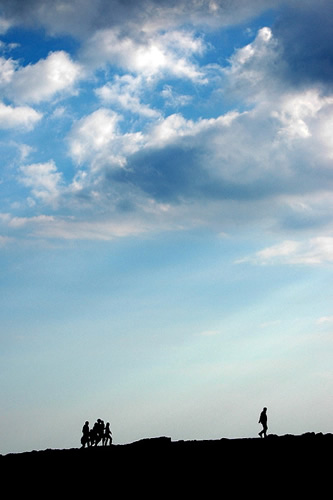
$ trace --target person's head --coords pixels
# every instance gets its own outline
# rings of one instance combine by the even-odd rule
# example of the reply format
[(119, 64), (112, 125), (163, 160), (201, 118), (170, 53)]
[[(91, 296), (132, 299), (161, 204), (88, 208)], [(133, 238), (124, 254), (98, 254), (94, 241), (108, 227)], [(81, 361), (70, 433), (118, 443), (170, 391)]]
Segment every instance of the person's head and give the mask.
[(264, 406), (263, 411), (266, 412), (267, 410), (266, 406), (265, 408)]

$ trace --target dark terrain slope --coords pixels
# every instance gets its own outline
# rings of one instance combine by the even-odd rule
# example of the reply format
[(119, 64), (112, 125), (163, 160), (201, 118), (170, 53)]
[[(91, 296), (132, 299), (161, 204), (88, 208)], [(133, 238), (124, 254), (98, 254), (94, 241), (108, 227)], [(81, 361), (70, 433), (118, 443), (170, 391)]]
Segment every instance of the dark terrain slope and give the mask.
[(124, 445), (101, 446), (82, 449), (46, 450), (0, 456), (0, 468), (4, 486), (8, 480), (11, 486), (11, 493), (35, 493), (36, 497), (55, 495), (66, 497), (86, 495), (95, 497), (112, 496), (116, 498), (131, 497), (142, 493), (150, 498), (187, 497), (195, 495), (207, 498), (223, 497), (230, 498), (252, 493), (264, 496), (278, 495), (287, 498), (293, 496), (310, 495), (317, 498), (322, 494), (326, 496), (331, 489), (333, 473), (332, 464), (333, 434), (308, 433), (303, 435), (270, 436), (266, 439), (252, 438), (191, 441), (173, 441), (166, 437), (147, 439)]

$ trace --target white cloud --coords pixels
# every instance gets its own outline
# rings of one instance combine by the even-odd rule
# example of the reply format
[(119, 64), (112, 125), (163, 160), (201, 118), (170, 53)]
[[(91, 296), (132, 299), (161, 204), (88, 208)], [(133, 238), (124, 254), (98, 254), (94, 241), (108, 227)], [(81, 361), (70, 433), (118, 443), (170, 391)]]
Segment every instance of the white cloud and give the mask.
[(76, 162), (80, 164), (89, 160), (90, 160), (97, 164), (99, 155), (113, 140), (117, 134), (117, 125), (120, 118), (116, 113), (110, 110), (102, 108), (79, 120), (73, 127), (70, 137), (70, 151), (71, 155)]
[[(28, 230), (30, 234), (38, 237), (55, 239), (74, 240), (95, 240), (108, 241), (117, 238), (141, 234), (151, 230), (151, 225), (145, 222), (141, 219), (133, 216), (121, 219), (107, 218), (104, 217), (103, 220), (86, 220), (72, 216), (66, 217), (43, 215), (28, 217), (13, 217), (8, 214), (0, 214), (0, 221), (13, 230)], [(7, 243), (7, 239), (3, 239), (3, 244)]]
[(170, 106), (175, 107), (179, 107), (187, 105), (192, 101), (193, 97), (189, 95), (179, 94), (173, 89), (171, 85), (166, 84), (161, 92), (161, 96), (165, 99), (167, 105)]
[(331, 168), (331, 164), (333, 157), (333, 144), (332, 140), (333, 120), (333, 96), (327, 97), (327, 103), (322, 109), (320, 115), (320, 120), (316, 123), (316, 127), (315, 132), (317, 136), (318, 140), (318, 151), (325, 157), (327, 157), (329, 169)]
[[(316, 219), (329, 214), (333, 205), (314, 201), (314, 192), (320, 200), (324, 188), (330, 197), (330, 174), (320, 177), (324, 167), (330, 168), (329, 158), (333, 155), (331, 136), (333, 98), (323, 94), (315, 87), (292, 91), (273, 78), (280, 66), (280, 49), (278, 41), (269, 28), (262, 28), (253, 42), (235, 52), (225, 73), (230, 92), (237, 92), (242, 99), (251, 99), (252, 109), (242, 113), (233, 111), (212, 119), (188, 119), (179, 112), (164, 117), (161, 112), (151, 108), (145, 99), (157, 80), (167, 76), (188, 78), (203, 84), (206, 72), (195, 62), (205, 49), (204, 41), (189, 31), (173, 30), (158, 33), (153, 25), (151, 29), (125, 38), (117, 28), (99, 30), (86, 43), (81, 57), (92, 64), (115, 64), (132, 73), (115, 77), (95, 91), (105, 106), (76, 121), (67, 137), (70, 155), (78, 170), (65, 189), (63, 180), (53, 161), (21, 167), (22, 181), (37, 200), (53, 203), (64, 193), (69, 207), (71, 195), (77, 201), (90, 198), (92, 213), (97, 205), (106, 211), (114, 209), (114, 199), (124, 199), (137, 210), (136, 201), (160, 203), (175, 208), (183, 225), (194, 223), (219, 224), (218, 229), (224, 232), (228, 223), (238, 223), (252, 219), (263, 221), (265, 227), (282, 227), (290, 214), (300, 219)], [(70, 59), (66, 52), (55, 52), (32, 66), (19, 67), (17, 62), (0, 58), (0, 81), (4, 90), (16, 100), (38, 101), (49, 99), (58, 92), (71, 90), (81, 75), (81, 67)], [(278, 245), (264, 249), (248, 259), (259, 263), (318, 263), (331, 261), (330, 241), (316, 240), (302, 242), (288, 239)], [(27, 107), (14, 108), (2, 105), (0, 111), (9, 115), (2, 123), (23, 123), (28, 128), (42, 116)], [(159, 90), (164, 98), (175, 105), (188, 102), (187, 97), (177, 93), (178, 88), (162, 81)], [(80, 222), (76, 224), (77, 232), (94, 234), (93, 228)], [(67, 114), (66, 107), (58, 107), (50, 117), (54, 120)], [(120, 114), (121, 109), (136, 114), (128, 125)], [(58, 234), (67, 234), (58, 223)], [(145, 128), (139, 129), (145, 117)]]
[(43, 224), (41, 225), (52, 223), (55, 219), (55, 217), (53, 216), (42, 215), (30, 217), (13, 217), (8, 214), (4, 215), (8, 215), (7, 220), (8, 226), (12, 228), (18, 228), (23, 227), (29, 225), (38, 225)]
[(7, 72), (3, 72), (7, 79), (5, 89), (6, 94), (16, 102), (29, 102), (38, 103), (49, 99), (59, 92), (68, 91), (72, 90), (81, 73), (81, 68), (77, 63), (73, 62), (67, 53), (63, 51), (51, 52), (46, 59), (40, 59), (37, 63), (17, 68), (14, 73), (8, 65)]
[(26, 161), (29, 156), (35, 149), (27, 144), (21, 143), (17, 145), (19, 153), (19, 159), (20, 163), (22, 163)]
[(137, 148), (137, 143), (141, 141), (141, 133), (129, 133), (121, 134), (118, 129), (118, 124), (121, 118), (118, 114), (109, 109), (102, 108), (81, 119), (74, 125), (69, 137), (70, 154), (75, 161), (79, 164), (88, 163), (91, 170), (97, 170), (102, 166), (108, 165), (123, 166), (126, 160), (126, 155), (134, 152)]
[(22, 166), (19, 168), (22, 175), (20, 178), (20, 182), (31, 189), (33, 196), (46, 203), (55, 204), (59, 196), (62, 182), (62, 174), (56, 170), (57, 168), (53, 160), (45, 163), (39, 163)]
[(215, 336), (220, 334), (220, 330), (205, 330), (200, 333), (200, 335), (206, 337)]
[[(69, 153), (78, 168), (69, 190), (74, 196), (84, 192), (88, 195), (91, 201), (101, 201), (111, 189), (116, 199), (121, 197), (115, 185), (111, 187), (105, 177), (108, 171), (117, 170), (125, 167), (128, 157), (142, 147), (145, 138), (141, 132), (123, 133), (119, 130), (119, 123), (122, 117), (108, 108), (102, 108), (82, 118), (75, 123), (68, 137)], [(128, 188), (127, 197), (131, 197), (132, 188)], [(119, 191), (123, 191), (126, 187), (119, 187)]]
[(161, 146), (174, 141), (182, 136), (189, 134), (194, 131), (195, 123), (191, 120), (186, 120), (180, 113), (176, 113), (162, 119), (156, 123), (153, 127), (148, 141), (148, 145)]
[[(322, 96), (316, 88), (310, 90), (272, 96), (272, 100), (256, 105), (252, 110), (241, 113), (235, 111), (210, 119), (188, 120), (180, 113), (154, 119), (141, 132), (125, 133), (121, 131), (122, 117), (110, 109), (102, 108), (78, 121), (74, 126), (69, 137), (70, 152), (74, 161), (84, 169), (79, 171), (72, 185), (73, 193), (85, 189), (96, 192), (95, 200), (101, 200), (111, 188), (131, 197), (134, 191), (144, 199), (153, 199), (157, 202), (172, 204), (177, 200), (177, 209), (183, 220), (183, 224), (216, 224), (220, 231), (230, 230), (229, 224), (239, 224), (251, 220), (261, 221), (263, 227), (280, 227), (291, 223), (300, 228), (304, 224), (321, 225), (331, 209), (329, 185), (320, 181), (321, 160), (313, 168), (314, 148), (317, 152), (318, 122), (322, 123), (322, 115), (332, 106), (330, 98)], [(308, 253), (298, 241), (286, 240), (280, 245), (265, 250), (250, 259), (267, 263), (274, 262), (312, 263), (330, 260), (330, 255), (324, 255), (323, 241), (313, 241)], [(298, 120), (302, 120), (311, 132), (304, 137), (297, 130)], [(115, 167), (120, 167), (126, 174), (113, 176), (111, 170)], [(135, 87), (137, 76), (124, 80)], [(325, 156), (328, 146), (319, 148), (320, 155)], [(323, 201), (322, 195), (324, 191), (328, 194)], [(185, 208), (190, 201), (191, 211)], [(303, 182), (299, 186), (300, 175)]]
[(237, 112), (231, 112), (220, 116), (218, 118), (206, 119), (200, 119), (196, 121), (190, 119), (186, 119), (181, 113), (175, 113), (156, 121), (151, 128), (149, 135), (147, 135), (146, 144), (148, 146), (159, 147), (174, 143), (178, 143), (181, 138), (192, 137), (196, 138), (196, 143), (198, 143), (201, 134), (212, 132), (212, 135), (218, 130), (224, 129), (230, 126), (235, 119), (241, 115)]
[(127, 220), (121, 221), (109, 220), (97, 221), (99, 220), (89, 221), (70, 219), (58, 218), (47, 222), (47, 224), (39, 224), (35, 229), (35, 234), (45, 237), (52, 238), (58, 238), (70, 240), (97, 240), (108, 241), (117, 238), (141, 234), (147, 231), (150, 226), (146, 227), (142, 221), (134, 220)]
[(15, 61), (11, 59), (7, 59), (3, 57), (0, 57), (0, 85), (2, 86), (9, 83), (12, 79), (14, 75), (17, 65)]
[(15, 128), (20, 128), (31, 129), (37, 122), (41, 120), (42, 114), (27, 106), (21, 106), (15, 107), (8, 105), (6, 105), (0, 102), (0, 129)]
[(11, 26), (11, 22), (9, 20), (4, 18), (5, 17), (0, 17), (0, 34), (2, 34), (6, 33)]
[(116, 75), (113, 81), (108, 83), (100, 88), (96, 89), (96, 93), (104, 103), (118, 105), (123, 109), (134, 113), (142, 115), (148, 118), (155, 118), (160, 116), (160, 112), (141, 102), (140, 96), (143, 90), (145, 83), (140, 75), (136, 77), (129, 75), (120, 76)]
[(97, 31), (87, 43), (82, 55), (82, 60), (93, 67), (100, 66), (106, 63), (117, 65), (127, 71), (142, 75), (148, 80), (154, 77), (159, 79), (164, 74), (169, 73), (177, 77), (190, 79), (202, 83), (206, 82), (204, 74), (192, 60), (192, 56), (202, 54), (204, 47), (203, 41), (192, 34), (187, 32), (177, 31), (168, 32), (160, 34), (155, 32), (149, 33), (143, 33), (137, 38), (131, 38), (127, 36), (123, 36), (119, 30), (111, 29)]
[(272, 93), (275, 93), (276, 87), (280, 84), (279, 75), (281, 61), (280, 59), (278, 42), (274, 37), (270, 28), (264, 27), (259, 30), (255, 39), (253, 42), (241, 48), (236, 50), (230, 59), (230, 66), (226, 67), (224, 71), (229, 80), (229, 92), (239, 97), (256, 101), (261, 101), (267, 98), (271, 99)]
[(237, 263), (242, 263), (249, 262), (261, 265), (282, 265), (312, 265), (329, 264), (333, 263), (333, 237), (327, 236), (322, 236), (303, 241), (287, 240), (274, 246), (268, 247), (255, 253), (255, 255), (238, 260)]
[(333, 323), (333, 316), (322, 316), (324, 317), (320, 317), (317, 321), (318, 324), (320, 324)]
[(259, 260), (263, 262), (269, 261), (278, 257), (283, 257), (289, 258), (295, 254), (300, 247), (300, 243), (291, 240), (289, 241), (285, 241), (280, 244), (270, 247), (264, 249), (260, 251), (256, 254)]
[(333, 104), (333, 97), (329, 96), (321, 96), (318, 89), (313, 88), (305, 91), (291, 94), (282, 95), (279, 111), (273, 111), (272, 115), (280, 120), (282, 126), (278, 133), (288, 139), (307, 138), (312, 135), (311, 127), (310, 123), (317, 117), (319, 111), (324, 108)]

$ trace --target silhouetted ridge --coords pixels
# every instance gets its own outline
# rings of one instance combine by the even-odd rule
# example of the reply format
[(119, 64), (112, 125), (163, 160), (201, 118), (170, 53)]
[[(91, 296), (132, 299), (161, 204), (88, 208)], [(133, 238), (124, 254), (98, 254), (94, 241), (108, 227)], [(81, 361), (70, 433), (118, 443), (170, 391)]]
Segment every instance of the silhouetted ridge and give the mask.
[[(120, 492), (133, 495), (153, 489), (157, 499), (168, 490), (189, 495), (200, 491), (207, 495), (216, 493), (215, 488), (220, 488), (221, 495), (227, 494), (226, 487), (232, 487), (234, 491), (244, 494), (261, 491), (262, 481), (269, 481), (275, 493), (286, 488), (289, 493), (311, 492), (311, 488), (316, 488), (316, 498), (320, 489), (329, 485), (331, 481), (330, 457), (333, 445), (333, 434), (307, 433), (302, 435), (286, 435), (282, 436), (270, 435), (265, 439), (257, 438), (247, 438), (208, 440), (173, 441), (168, 437), (147, 438), (128, 444), (57, 450), (51, 449), (0, 456), (0, 465), (4, 478), (8, 473), (20, 478), (20, 485), (31, 483), (31, 478), (43, 479), (57, 488), (66, 485), (66, 491), (107, 494), (118, 484), (122, 486)], [(103, 490), (103, 483), (109, 484), (110, 489)]]

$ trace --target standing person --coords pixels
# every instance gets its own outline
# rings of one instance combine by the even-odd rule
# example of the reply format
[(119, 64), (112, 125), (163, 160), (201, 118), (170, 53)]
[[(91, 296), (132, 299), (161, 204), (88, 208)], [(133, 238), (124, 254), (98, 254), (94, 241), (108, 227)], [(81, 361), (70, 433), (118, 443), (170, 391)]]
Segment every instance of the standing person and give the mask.
[(93, 428), (91, 432), (91, 444), (95, 446), (97, 446), (102, 439), (103, 438), (104, 430), (104, 423), (101, 419), (97, 419), (97, 420), (94, 424)]
[(109, 443), (110, 446), (112, 443), (112, 433), (110, 429), (110, 424), (111, 423), (107, 422), (105, 429), (103, 441), (103, 445), (105, 446)]
[(267, 421), (267, 409), (268, 408), (264, 407), (260, 415), (259, 422), (257, 423), (261, 423), (263, 427), (262, 431), (259, 432), (259, 435), (262, 439), (263, 435), (266, 439), (267, 435), (267, 428), (268, 430)]
[(98, 423), (97, 431), (98, 437), (98, 439), (97, 444), (102, 441), (102, 445), (103, 443), (104, 431), (105, 427), (104, 422), (102, 419), (98, 419), (97, 423)]
[(82, 434), (81, 443), (83, 448), (87, 445), (89, 448), (90, 444), (90, 436), (89, 423), (90, 422), (86, 421), (82, 429)]

